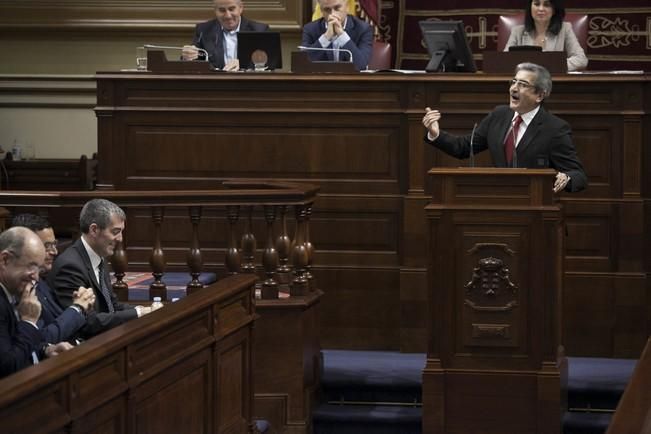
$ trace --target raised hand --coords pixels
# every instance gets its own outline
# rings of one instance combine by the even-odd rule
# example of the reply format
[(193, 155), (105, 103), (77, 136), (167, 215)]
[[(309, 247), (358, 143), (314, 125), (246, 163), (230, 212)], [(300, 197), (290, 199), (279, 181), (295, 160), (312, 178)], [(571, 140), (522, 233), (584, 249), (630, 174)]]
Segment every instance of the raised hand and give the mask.
[(441, 113), (437, 110), (433, 110), (427, 107), (425, 116), (423, 118), (422, 122), (425, 127), (428, 131), (432, 138), (433, 139), (439, 138), (440, 130), (438, 121), (441, 117)]
[(185, 45), (187, 46), (183, 46), (182, 53), (182, 59), (188, 61), (194, 60), (198, 58), (199, 52), (196, 46), (192, 45)]
[(36, 324), (41, 312), (41, 305), (35, 293), (35, 282), (32, 282), (25, 285), (21, 291), (20, 295), (20, 299), (17, 310), (21, 320), (29, 321)]
[(73, 292), (73, 304), (78, 304), (85, 312), (92, 308), (95, 302), (95, 295), (93, 289), (89, 288), (79, 287), (79, 289)]

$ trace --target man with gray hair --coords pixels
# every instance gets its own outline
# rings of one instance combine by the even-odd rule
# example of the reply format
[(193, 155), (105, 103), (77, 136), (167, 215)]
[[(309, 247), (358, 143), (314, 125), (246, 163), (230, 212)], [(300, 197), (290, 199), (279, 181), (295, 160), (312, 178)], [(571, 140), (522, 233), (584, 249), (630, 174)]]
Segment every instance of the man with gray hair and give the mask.
[(48, 275), (48, 284), (55, 290), (60, 303), (64, 308), (73, 304), (74, 293), (81, 287), (93, 288), (96, 297), (94, 307), (87, 314), (86, 324), (81, 330), (82, 337), (88, 338), (142, 315), (147, 310), (141, 306), (132, 307), (119, 302), (112, 290), (107, 262), (107, 258), (113, 255), (116, 244), (122, 241), (122, 233), (125, 227), (126, 216), (123, 210), (115, 204), (105, 199), (93, 199), (85, 204), (80, 213), (80, 228), (83, 235), (61, 254), (55, 260), (52, 270)]
[(474, 154), (489, 149), (494, 167), (552, 168), (557, 171), (556, 179), (553, 187), (554, 193), (564, 189), (571, 192), (583, 190), (587, 185), (587, 178), (572, 141), (570, 126), (564, 121), (543, 109), (543, 101), (551, 95), (552, 83), (550, 74), (544, 67), (530, 63), (521, 63), (516, 68), (516, 75), (509, 83), (509, 105), (498, 106), (478, 124), (473, 135), (455, 136), (439, 129), (440, 111), (427, 108), (422, 121), (427, 130), (425, 142), (456, 158), (468, 158), (471, 153), (471, 143)]
[(0, 378), (36, 363), (44, 357), (50, 357), (72, 348), (68, 342), (60, 342), (54, 345), (48, 345), (43, 338), (37, 324), (41, 311), (41, 305), (36, 296), (34, 285), (39, 276), (39, 272), (45, 260), (45, 249), (41, 240), (33, 231), (23, 227), (17, 227), (6, 230), (0, 235)]

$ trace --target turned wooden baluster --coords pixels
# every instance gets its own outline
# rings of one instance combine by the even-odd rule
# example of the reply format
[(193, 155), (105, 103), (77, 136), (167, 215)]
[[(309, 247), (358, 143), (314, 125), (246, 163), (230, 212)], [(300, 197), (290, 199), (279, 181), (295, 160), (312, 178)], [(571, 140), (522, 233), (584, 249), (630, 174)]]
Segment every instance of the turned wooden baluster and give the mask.
[(296, 220), (296, 228), (293, 248), (292, 251), (292, 261), (294, 269), (294, 276), (290, 288), (290, 295), (295, 296), (306, 295), (308, 282), (305, 276), (305, 269), (308, 259), (307, 249), (305, 245), (305, 223), (306, 213), (305, 206), (301, 205), (297, 205), (295, 210)]
[(199, 280), (203, 265), (202, 258), (202, 254), (199, 245), (198, 229), (201, 218), (202, 207), (198, 206), (191, 206), (189, 209), (189, 214), (192, 227), (192, 237), (191, 246), (188, 252), (187, 259), (187, 264), (190, 270), (191, 280), (188, 284), (186, 290), (186, 294), (189, 295), (197, 290), (202, 288), (203, 284)]
[(115, 246), (114, 253), (110, 260), (116, 281), (113, 284), (113, 289), (119, 301), (128, 301), (128, 286), (123, 279), (126, 273), (128, 266), (128, 261), (126, 251), (124, 247), (124, 242), (117, 242)]
[(246, 213), (245, 226), (241, 241), (241, 248), (244, 261), (242, 268), (242, 272), (251, 274), (255, 273), (255, 262), (256, 240), (253, 230), (253, 224), (252, 220), (253, 212), (253, 206), (246, 206)]
[(154, 280), (150, 286), (150, 299), (157, 297), (161, 297), (162, 300), (166, 300), (166, 284), (161, 280), (164, 273), (166, 264), (164, 254), (161, 243), (161, 228), (163, 217), (163, 207), (155, 206), (151, 209), (152, 215), (152, 220), (154, 227), (154, 244), (149, 262), (151, 267)]
[(307, 252), (307, 262), (306, 267), (305, 276), (308, 282), (308, 287), (311, 291), (315, 289), (315, 283), (313, 274), (311, 272), (314, 254), (314, 247), (310, 240), (310, 219), (312, 211), (312, 204), (308, 204), (306, 207), (306, 215), (304, 227), (305, 227), (305, 245)]
[(274, 244), (273, 226), (276, 218), (276, 206), (264, 206), (264, 212), (267, 225), (267, 238), (266, 247), (263, 253), (262, 261), (266, 276), (266, 280), (262, 283), (261, 296), (262, 299), (278, 299), (278, 284), (274, 279), (274, 275), (278, 267), (279, 260), (277, 251)]
[(288, 234), (287, 227), (287, 213), (288, 207), (284, 205), (279, 206), (280, 214), (280, 233), (276, 240), (276, 249), (278, 253), (279, 261), (276, 278), (279, 284), (289, 284), (291, 279), (291, 268), (289, 264), (289, 258), (291, 247), (291, 240)]
[(240, 271), (241, 265), (241, 257), (240, 252), (237, 247), (236, 226), (239, 219), (239, 206), (227, 206), (228, 231), (227, 238), (229, 240), (225, 256), (225, 263), (226, 269), (229, 274), (236, 274)]

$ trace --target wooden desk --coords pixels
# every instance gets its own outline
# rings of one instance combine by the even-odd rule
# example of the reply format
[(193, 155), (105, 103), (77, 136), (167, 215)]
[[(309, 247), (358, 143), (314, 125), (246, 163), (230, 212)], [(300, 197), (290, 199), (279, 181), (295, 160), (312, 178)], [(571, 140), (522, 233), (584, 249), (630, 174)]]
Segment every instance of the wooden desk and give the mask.
[[(462, 74), (452, 75), (317, 75), (267, 74), (170, 75), (99, 73), (98, 82), (99, 185), (104, 188), (130, 189), (207, 188), (224, 178), (279, 178), (318, 183), (322, 189), (309, 224), (316, 249), (313, 271), (325, 293), (321, 306), (321, 343), (324, 348), (362, 348), (425, 351), (426, 301), (426, 227), (424, 211), (431, 189), (425, 174), (430, 167), (455, 167), (463, 164), (423, 144), (422, 114), (426, 105), (443, 111), (442, 127), (453, 133), (466, 133), (496, 105), (507, 103), (508, 75)], [(643, 256), (643, 244), (651, 245), (651, 154), (643, 146), (651, 141), (651, 89), (648, 76), (588, 75), (557, 75), (547, 108), (572, 124), (574, 141), (592, 184), (586, 192), (562, 195), (567, 229), (564, 257), (563, 340), (569, 355), (614, 356), (638, 356), (650, 331), (650, 286), (651, 255)], [(478, 165), (491, 165), (487, 154), (477, 157)]]
[(252, 297), (255, 278), (249, 274), (226, 278), (186, 298), (150, 314), (117, 327), (87, 341), (69, 351), (0, 380), (0, 412), (3, 433), (148, 433), (167, 434), (190, 433), (253, 433), (252, 418), (253, 391), (252, 378), (252, 342), (253, 324), (256, 317)]

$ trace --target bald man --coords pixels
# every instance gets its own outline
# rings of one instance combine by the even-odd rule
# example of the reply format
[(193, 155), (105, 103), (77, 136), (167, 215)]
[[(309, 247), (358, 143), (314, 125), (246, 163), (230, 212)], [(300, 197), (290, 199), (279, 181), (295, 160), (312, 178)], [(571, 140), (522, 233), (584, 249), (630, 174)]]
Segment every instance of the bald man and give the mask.
[(0, 377), (4, 377), (28, 366), (38, 363), (41, 358), (54, 356), (73, 347), (64, 341), (51, 346), (45, 342), (36, 324), (41, 312), (41, 306), (35, 293), (34, 286), (39, 277), (39, 272), (45, 261), (45, 250), (42, 240), (32, 231), (23, 227), (14, 227), (0, 234)]

